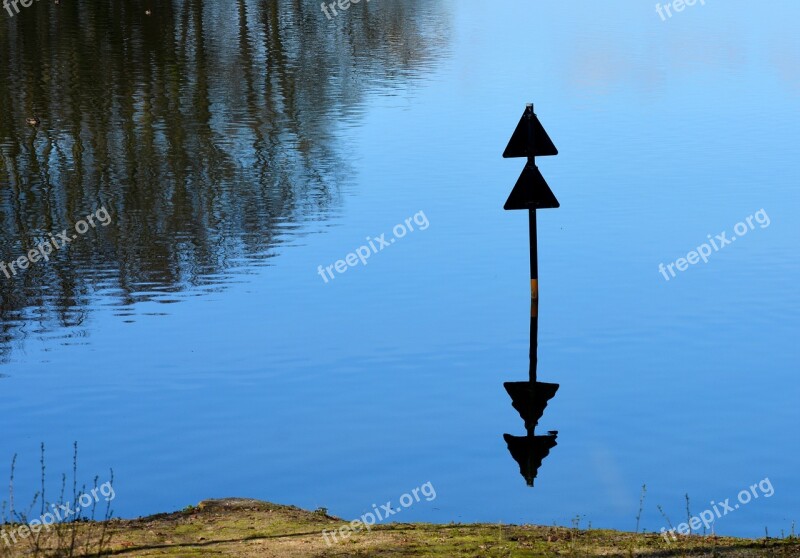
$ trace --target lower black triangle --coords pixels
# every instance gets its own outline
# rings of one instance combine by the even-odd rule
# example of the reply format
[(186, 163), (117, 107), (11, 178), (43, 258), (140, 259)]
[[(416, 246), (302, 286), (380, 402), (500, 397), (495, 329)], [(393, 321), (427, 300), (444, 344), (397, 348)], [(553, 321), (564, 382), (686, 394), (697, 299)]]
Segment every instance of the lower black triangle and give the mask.
[(525, 167), (504, 206), (506, 210), (540, 209), (561, 207), (555, 196), (536, 166), (529, 163)]

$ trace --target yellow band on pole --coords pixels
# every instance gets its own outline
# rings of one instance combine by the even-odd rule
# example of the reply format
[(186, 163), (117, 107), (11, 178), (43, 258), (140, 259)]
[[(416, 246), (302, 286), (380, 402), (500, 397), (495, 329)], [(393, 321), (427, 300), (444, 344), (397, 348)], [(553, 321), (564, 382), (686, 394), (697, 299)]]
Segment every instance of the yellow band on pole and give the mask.
[(538, 280), (536, 279), (531, 279), (531, 298), (537, 300), (538, 300), (539, 296), (538, 285)]

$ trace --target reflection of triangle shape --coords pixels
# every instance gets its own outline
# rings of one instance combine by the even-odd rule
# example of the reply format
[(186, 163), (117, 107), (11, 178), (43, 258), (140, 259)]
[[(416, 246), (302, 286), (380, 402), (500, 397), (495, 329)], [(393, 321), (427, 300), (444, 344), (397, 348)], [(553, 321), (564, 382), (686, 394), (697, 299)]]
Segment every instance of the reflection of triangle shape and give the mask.
[(539, 382), (505, 382), (504, 386), (512, 400), (512, 405), (519, 413), (521, 417), (525, 422), (525, 429), (534, 429), (544, 412), (549, 400), (554, 397), (560, 385), (558, 384)]
[(543, 460), (548, 456), (551, 449), (557, 445), (557, 434), (556, 432), (543, 436), (527, 436), (521, 437), (504, 434), (504, 439), (508, 446), (508, 450), (520, 467), (520, 473), (526, 480), (527, 486), (533, 486), (534, 480), (537, 476)]
[[(524, 113), (507, 146), (503, 155), (504, 158), (543, 156), (557, 155), (558, 151), (537, 117), (533, 112), (531, 108), (526, 108)], [(529, 115), (531, 119), (531, 124), (532, 138), (529, 139), (528, 120)]]
[(555, 196), (536, 166), (527, 163), (507, 200), (504, 206), (504, 210), (540, 209), (561, 207)]

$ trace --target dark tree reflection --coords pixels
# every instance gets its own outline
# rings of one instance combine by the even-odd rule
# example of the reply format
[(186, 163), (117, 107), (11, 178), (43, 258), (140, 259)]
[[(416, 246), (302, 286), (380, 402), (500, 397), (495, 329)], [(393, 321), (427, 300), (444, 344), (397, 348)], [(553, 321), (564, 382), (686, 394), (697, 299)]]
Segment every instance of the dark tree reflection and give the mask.
[[(5, 356), (21, 333), (82, 324), (90, 296), (112, 292), (121, 305), (195, 285), (210, 285), (234, 259), (266, 259), (292, 224), (323, 219), (338, 207), (338, 186), (350, 170), (334, 135), (338, 124), (358, 119), (365, 96), (370, 90), (405, 86), (429, 66), (446, 47), (446, 16), (436, 2), (412, 0), (361, 3), (331, 22), (322, 14), (318, 3), (292, 0), (168, 1), (69, 1), (59, 3), (39, 2), (0, 23), (0, 260), (12, 261), (35, 246), (38, 238), (60, 231), (104, 204), (112, 214), (113, 224), (97, 230), (10, 280), (0, 273), (0, 350)], [(26, 125), (25, 118), (35, 115), (42, 119), (39, 128)]]

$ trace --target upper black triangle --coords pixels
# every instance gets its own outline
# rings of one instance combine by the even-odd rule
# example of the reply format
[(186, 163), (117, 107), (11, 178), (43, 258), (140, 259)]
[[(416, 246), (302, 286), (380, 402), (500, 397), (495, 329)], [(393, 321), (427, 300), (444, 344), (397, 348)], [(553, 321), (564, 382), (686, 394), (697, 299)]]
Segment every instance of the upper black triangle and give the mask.
[(504, 206), (505, 210), (539, 209), (551, 208), (557, 208), (561, 206), (550, 188), (536, 166), (532, 164), (526, 164), (517, 182), (507, 200)]
[[(537, 117), (529, 106), (523, 114), (503, 154), (503, 158), (546, 156), (558, 155), (558, 151)], [(529, 138), (529, 120), (531, 133)]]

